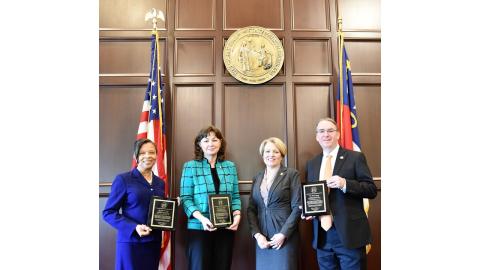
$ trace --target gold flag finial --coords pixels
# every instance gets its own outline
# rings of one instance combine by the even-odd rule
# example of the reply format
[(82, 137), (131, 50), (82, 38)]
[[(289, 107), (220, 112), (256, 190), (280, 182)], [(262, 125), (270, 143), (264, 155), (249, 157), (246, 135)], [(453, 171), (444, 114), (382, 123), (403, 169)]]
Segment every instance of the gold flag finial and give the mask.
[(152, 25), (154, 30), (158, 29), (157, 28), (157, 19), (159, 19), (163, 21), (165, 21), (164, 13), (160, 10), (157, 11), (154, 7), (150, 11), (145, 14), (145, 21), (152, 20)]
[(342, 32), (342, 18), (340, 18), (342, 17), (338, 18), (338, 30), (336, 31)]

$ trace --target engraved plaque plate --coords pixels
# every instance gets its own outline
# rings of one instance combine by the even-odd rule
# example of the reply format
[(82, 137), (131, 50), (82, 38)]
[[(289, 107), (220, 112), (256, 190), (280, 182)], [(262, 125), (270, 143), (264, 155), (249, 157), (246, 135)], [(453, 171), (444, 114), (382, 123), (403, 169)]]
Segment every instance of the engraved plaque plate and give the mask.
[(209, 195), (209, 203), (210, 219), (214, 227), (218, 228), (230, 226), (232, 224), (231, 205), (231, 199), (230, 195), (226, 194), (227, 195), (221, 194), (217, 194), (213, 195)]
[(153, 229), (167, 230), (171, 230), (171, 231), (175, 230), (175, 225), (177, 214), (177, 201), (172, 199), (163, 199), (157, 196), (153, 196), (150, 203), (148, 218), (147, 226)]
[(325, 215), (330, 213), (329, 209), (328, 198), (328, 189), (326, 181), (320, 181), (315, 183), (302, 184), (302, 214), (305, 216), (316, 216)]

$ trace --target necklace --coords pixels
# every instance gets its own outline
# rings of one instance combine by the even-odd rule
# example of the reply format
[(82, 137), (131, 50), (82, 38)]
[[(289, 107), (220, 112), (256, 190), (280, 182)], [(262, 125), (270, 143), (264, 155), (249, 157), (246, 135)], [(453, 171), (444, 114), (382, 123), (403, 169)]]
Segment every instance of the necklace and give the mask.
[(152, 174), (151, 172), (148, 176), (147, 178), (147, 176), (142, 174), (146, 181), (151, 185), (153, 180)]
[(266, 190), (268, 193), (270, 189), (273, 182), (278, 171), (278, 168), (272, 169), (269, 170), (268, 167), (265, 171), (264, 178), (266, 182), (265, 188), (266, 186)]

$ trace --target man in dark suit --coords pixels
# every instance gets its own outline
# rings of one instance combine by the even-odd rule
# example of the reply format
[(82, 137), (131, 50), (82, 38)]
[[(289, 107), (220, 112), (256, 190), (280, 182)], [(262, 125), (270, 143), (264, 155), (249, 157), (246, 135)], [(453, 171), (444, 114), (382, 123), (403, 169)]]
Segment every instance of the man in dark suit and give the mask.
[[(306, 171), (307, 182), (314, 182), (325, 179), (330, 190), (328, 195), (331, 215), (327, 215), (313, 218), (313, 237), (312, 246), (316, 251), (318, 264), (321, 270), (338, 269), (363, 269), (362, 265), (365, 260), (365, 245), (371, 243), (371, 233), (366, 214), (363, 208), (363, 198), (376, 198), (376, 187), (374, 183), (364, 155), (360, 152), (351, 151), (341, 148), (338, 143), (340, 135), (335, 121), (329, 117), (320, 120), (316, 128), (316, 139), (322, 148), (324, 152), (307, 162)], [(312, 219), (310, 216), (307, 220)]]

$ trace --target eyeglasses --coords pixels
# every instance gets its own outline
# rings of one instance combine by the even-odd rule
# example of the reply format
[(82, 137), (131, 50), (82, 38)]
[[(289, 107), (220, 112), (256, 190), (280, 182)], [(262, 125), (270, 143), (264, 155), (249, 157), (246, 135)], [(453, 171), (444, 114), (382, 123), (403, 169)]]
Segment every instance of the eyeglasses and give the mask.
[(332, 129), (327, 129), (329, 130), (321, 129), (317, 129), (316, 132), (320, 134), (322, 134), (326, 133), (331, 134), (337, 131), (338, 130)]

